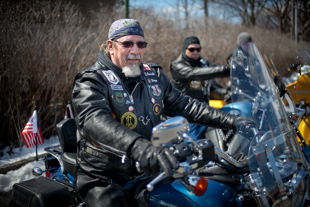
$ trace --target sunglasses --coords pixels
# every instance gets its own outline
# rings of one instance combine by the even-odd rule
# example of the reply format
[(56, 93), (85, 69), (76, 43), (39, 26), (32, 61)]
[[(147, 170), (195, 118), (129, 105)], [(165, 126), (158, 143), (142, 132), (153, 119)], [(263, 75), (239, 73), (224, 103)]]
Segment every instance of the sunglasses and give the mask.
[(144, 42), (140, 41), (135, 43), (132, 41), (125, 41), (123, 42), (117, 41), (116, 40), (114, 41), (120, 44), (125, 48), (132, 48), (134, 44), (136, 44), (138, 48), (146, 48), (148, 43), (146, 42)]
[(201, 50), (201, 46), (200, 48), (187, 48), (190, 52), (194, 52), (196, 50), (198, 52), (202, 51)]

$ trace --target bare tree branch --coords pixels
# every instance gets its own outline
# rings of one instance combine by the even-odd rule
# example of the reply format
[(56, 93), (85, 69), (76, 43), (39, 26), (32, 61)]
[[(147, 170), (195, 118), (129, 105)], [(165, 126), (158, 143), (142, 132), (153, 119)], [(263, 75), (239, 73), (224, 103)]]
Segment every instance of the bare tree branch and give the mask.
[(226, 8), (229, 12), (235, 16), (237, 16), (241, 19), (242, 25), (249, 26), (255, 26), (256, 24), (256, 20), (263, 10), (267, 2), (267, 0), (212, 0), (210, 1), (214, 3), (222, 6)]

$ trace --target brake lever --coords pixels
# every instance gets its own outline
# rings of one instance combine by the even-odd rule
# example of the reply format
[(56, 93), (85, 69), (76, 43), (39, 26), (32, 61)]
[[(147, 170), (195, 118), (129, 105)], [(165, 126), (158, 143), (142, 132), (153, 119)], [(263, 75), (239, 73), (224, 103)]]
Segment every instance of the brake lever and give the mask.
[[(147, 185), (146, 187), (149, 192), (150, 192), (154, 189), (155, 185), (156, 185), (160, 182), (165, 178), (165, 172), (163, 172), (160, 174), (155, 178), (148, 184)], [(135, 166), (138, 172), (142, 172), (140, 167), (140, 163), (139, 162), (135, 162)]]
[(160, 174), (155, 178), (148, 184), (147, 185), (146, 187), (149, 192), (150, 192), (154, 189), (155, 185), (156, 185), (160, 182), (166, 177), (166, 173), (164, 172), (163, 172)]

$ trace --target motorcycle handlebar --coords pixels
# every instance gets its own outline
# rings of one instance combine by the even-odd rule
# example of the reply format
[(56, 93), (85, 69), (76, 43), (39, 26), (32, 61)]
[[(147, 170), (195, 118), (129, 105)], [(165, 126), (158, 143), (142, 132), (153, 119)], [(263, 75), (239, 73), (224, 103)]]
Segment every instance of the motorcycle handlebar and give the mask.
[[(215, 154), (220, 156), (223, 159), (229, 163), (236, 168), (240, 168), (238, 169), (244, 168), (248, 165), (244, 164), (243, 164), (237, 161), (233, 158), (224, 152), (217, 148), (215, 148)], [(147, 184), (146, 188), (150, 193), (154, 188), (155, 186), (163, 180), (166, 176), (165, 172), (163, 172), (156, 177), (148, 184)], [(136, 166), (138, 170), (139, 167), (139, 163), (136, 162)], [(186, 171), (189, 172), (191, 171)]]
[[(234, 167), (240, 169), (244, 168), (248, 165), (247, 164), (243, 164), (239, 162), (224, 152), (217, 148), (214, 148), (214, 150), (215, 154), (219, 156), (220, 158), (224, 160), (230, 164)], [(150, 192), (154, 189), (155, 185), (156, 185), (162, 181), (166, 176), (165, 172), (163, 172), (156, 177), (148, 184), (147, 183), (146, 189)], [(189, 169), (187, 169), (192, 167), (188, 166), (189, 167), (185, 169), (181, 172), (186, 175), (192, 171)], [(141, 172), (140, 167), (140, 165), (137, 161), (136, 163), (136, 167), (139, 172)], [(180, 172), (182, 171), (178, 170), (176, 170)], [(181, 165), (180, 167), (182, 168)]]

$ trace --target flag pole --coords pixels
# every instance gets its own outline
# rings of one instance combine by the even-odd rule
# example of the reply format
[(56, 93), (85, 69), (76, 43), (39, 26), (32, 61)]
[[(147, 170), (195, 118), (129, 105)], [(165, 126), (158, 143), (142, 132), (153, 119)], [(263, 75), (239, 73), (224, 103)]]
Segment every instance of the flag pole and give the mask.
[(37, 148), (38, 142), (37, 133), (35, 133), (36, 143), (36, 162), (38, 162), (38, 157)]
[[(37, 131), (36, 129), (36, 133), (33, 135), (35, 135), (36, 143), (36, 162), (38, 162), (38, 155), (37, 151), (38, 145), (38, 135), (37, 137), (38, 130)], [(34, 109), (35, 111), (35, 113), (37, 111), (37, 107), (36, 105)], [(37, 123), (36, 123), (37, 129), (39, 129), (38, 128), (37, 124), (38, 123), (37, 117), (36, 118)], [(36, 113), (36, 117), (37, 115), (37, 113)]]

